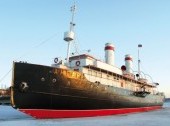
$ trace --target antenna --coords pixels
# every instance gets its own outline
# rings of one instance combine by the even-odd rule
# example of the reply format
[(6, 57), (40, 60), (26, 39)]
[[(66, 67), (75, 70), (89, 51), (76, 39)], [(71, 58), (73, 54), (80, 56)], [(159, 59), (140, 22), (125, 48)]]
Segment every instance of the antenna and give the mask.
[(138, 44), (138, 74), (140, 79), (141, 70), (140, 72), (140, 61), (141, 63), (140, 58), (139, 56), (141, 55), (139, 54), (140, 52), (139, 51), (142, 46), (142, 44)]
[(75, 8), (76, 10), (75, 1), (73, 7), (72, 5), (70, 12), (71, 10), (72, 16), (70, 24), (70, 31), (65, 32), (64, 35), (64, 39), (67, 43), (68, 41), (67, 55), (66, 61), (67, 65), (69, 64), (69, 60), (70, 48), (71, 41), (74, 40), (74, 32), (73, 32), (75, 24), (74, 22)]
[(76, 8), (75, 3), (75, 1), (73, 6), (72, 6), (70, 11), (72, 12), (72, 18), (70, 24), (70, 31), (73, 31), (74, 29), (75, 23), (74, 22), (75, 10)]

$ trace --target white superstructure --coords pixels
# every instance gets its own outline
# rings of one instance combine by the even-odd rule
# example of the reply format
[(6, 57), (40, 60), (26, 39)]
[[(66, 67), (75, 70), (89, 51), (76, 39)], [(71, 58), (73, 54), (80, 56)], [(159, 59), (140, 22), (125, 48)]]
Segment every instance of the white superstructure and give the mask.
[(106, 63), (100, 60), (96, 59), (95, 58), (91, 56), (86, 54), (81, 54), (83, 55), (74, 56), (70, 57), (70, 68), (73, 69), (79, 69), (84, 66), (92, 66), (100, 69), (107, 70), (105, 71), (116, 73), (122, 75), (122, 70), (119, 68)]
[[(147, 91), (153, 94), (155, 93), (154, 88), (152, 87), (157, 87), (148, 83), (146, 78), (141, 78), (140, 75), (140, 70), (139, 49), (138, 52), (138, 76), (136, 75), (137, 76), (134, 75), (133, 66), (133, 59), (131, 55), (129, 54), (125, 55), (125, 66), (123, 65), (120, 70), (120, 68), (116, 67), (115, 62), (115, 46), (111, 43), (106, 43), (104, 48), (105, 54), (105, 61), (99, 60), (88, 54), (81, 54), (72, 56), (68, 55), (70, 54), (70, 47), (71, 41), (73, 41), (75, 37), (74, 31), (74, 27), (75, 25), (73, 22), (75, 10), (75, 5), (71, 7), (72, 15), (72, 19), (70, 23), (70, 31), (65, 32), (64, 35), (64, 40), (69, 43), (68, 44), (67, 55), (66, 62), (63, 62), (65, 61), (58, 58), (54, 58), (54, 64), (52, 64), (52, 68), (53, 67), (59, 68), (64, 70), (65, 69), (73, 71), (73, 72), (78, 71), (83, 74), (86, 79), (94, 84), (103, 85), (107, 85), (107, 87), (111, 86), (125, 89), (137, 92), (141, 92), (143, 90)], [(138, 45), (138, 47), (142, 47), (142, 45)]]

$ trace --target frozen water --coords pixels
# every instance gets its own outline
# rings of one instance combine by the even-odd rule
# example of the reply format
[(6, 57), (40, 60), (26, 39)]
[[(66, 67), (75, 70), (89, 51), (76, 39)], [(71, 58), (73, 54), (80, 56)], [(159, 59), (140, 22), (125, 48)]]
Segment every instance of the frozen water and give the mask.
[(30, 118), (32, 117), (26, 115), (26, 114), (20, 112), (14, 109), (10, 106), (4, 106), (0, 105), (0, 124), (1, 122), (2, 121), (15, 120), (23, 118), (25, 119)]
[(9, 106), (0, 106), (0, 126), (46, 126), (166, 126), (170, 124), (170, 101), (168, 104), (168, 102), (164, 104), (164, 108), (163, 109), (149, 112), (140, 113), (121, 115), (110, 116), (96, 117), (76, 118), (52, 119), (35, 119), (16, 110)]

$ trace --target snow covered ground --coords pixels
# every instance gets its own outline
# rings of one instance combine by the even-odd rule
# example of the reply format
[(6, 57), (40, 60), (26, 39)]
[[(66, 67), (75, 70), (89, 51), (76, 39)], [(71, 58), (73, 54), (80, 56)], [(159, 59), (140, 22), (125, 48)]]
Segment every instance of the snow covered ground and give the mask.
[(35, 119), (16, 110), (9, 106), (4, 106), (0, 105), (0, 126), (168, 126), (170, 123), (170, 101), (168, 104), (168, 102), (164, 104), (164, 108), (163, 109), (149, 112), (140, 113), (121, 115), (112, 116), (96, 117), (76, 118), (56, 119), (43, 119), (39, 120)]

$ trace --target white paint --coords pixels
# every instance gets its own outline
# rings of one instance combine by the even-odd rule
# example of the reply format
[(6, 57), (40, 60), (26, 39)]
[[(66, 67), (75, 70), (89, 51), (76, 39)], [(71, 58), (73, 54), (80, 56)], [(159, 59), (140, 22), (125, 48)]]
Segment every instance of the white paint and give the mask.
[[(114, 67), (115, 63), (114, 58), (115, 60), (114, 50), (106, 49), (105, 52), (105, 62), (110, 65), (113, 65)], [(114, 48), (114, 45), (111, 43), (107, 43), (106, 42), (105, 47), (109, 47), (107, 46), (112, 47)]]
[(97, 68), (104, 69), (104, 70), (112, 72), (118, 74), (122, 75), (122, 70), (119, 68), (108, 64), (98, 60), (96, 60), (94, 64)]
[[(125, 54), (125, 60), (126, 72), (131, 73), (133, 73), (133, 68), (132, 70), (133, 66), (133, 61), (131, 60), (133, 60), (131, 55), (127, 54), (126, 56)], [(129, 59), (126, 59), (127, 58)]]
[(68, 31), (70, 32), (65, 32), (64, 35), (64, 40), (68, 42), (74, 40), (74, 32), (72, 31)]

